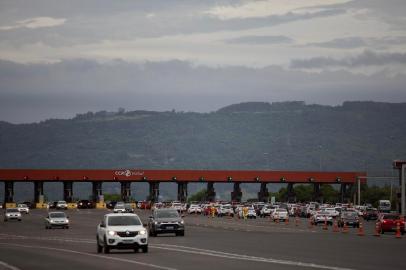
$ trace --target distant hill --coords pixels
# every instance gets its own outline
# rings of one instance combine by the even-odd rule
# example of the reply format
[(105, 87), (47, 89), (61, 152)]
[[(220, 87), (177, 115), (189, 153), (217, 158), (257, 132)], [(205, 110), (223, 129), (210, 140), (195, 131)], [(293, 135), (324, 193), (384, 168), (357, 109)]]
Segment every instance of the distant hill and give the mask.
[(197, 169), (273, 169), (296, 170), (320, 170), (320, 160), (322, 170), (388, 170), (393, 159), (406, 157), (406, 103), (347, 102), (337, 107), (314, 105), (307, 105), (301, 101), (276, 103), (251, 102), (232, 105), (211, 113), (157, 112), (149, 111), (89, 112), (68, 120), (53, 119), (38, 123), (16, 125), (0, 121), (0, 167), (5, 168), (172, 168)]
[(128, 112), (121, 110), (117, 112), (89, 112), (68, 120), (53, 119), (38, 123), (17, 125), (0, 121), (0, 168), (112, 168), (229, 169), (322, 170), (365, 171), (382, 174), (390, 172), (392, 159), (406, 159), (406, 103), (346, 102), (341, 106), (306, 105), (303, 101), (277, 103), (251, 102), (232, 105), (211, 113), (134, 111)]

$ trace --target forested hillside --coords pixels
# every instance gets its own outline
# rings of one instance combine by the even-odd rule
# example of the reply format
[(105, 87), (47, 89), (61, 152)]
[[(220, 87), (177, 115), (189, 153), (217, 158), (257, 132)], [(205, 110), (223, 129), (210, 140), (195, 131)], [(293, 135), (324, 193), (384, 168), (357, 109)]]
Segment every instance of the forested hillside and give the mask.
[(68, 120), (49, 120), (38, 123), (17, 125), (4, 122), (0, 122), (0, 167), (5, 168), (158, 168), (209, 169), (340, 170), (359, 170), (378, 171), (389, 170), (393, 159), (406, 157), (406, 104), (397, 104), (366, 102), (346, 102), (341, 106), (336, 107), (315, 105), (307, 105), (302, 102), (269, 103), (251, 102), (228, 106), (213, 113), (132, 111), (127, 113), (122, 109), (116, 112), (89, 112)]
[[(301, 102), (267, 103), (259, 102), (251, 102), (228, 106), (212, 113), (135, 111), (129, 112), (120, 109), (116, 112), (89, 112), (68, 120), (49, 120), (39, 123), (16, 125), (0, 121), (0, 168), (87, 168), (91, 169), (128, 168), (161, 169), (226, 169), (319, 170), (368, 171), (369, 174), (390, 176), (392, 159), (406, 159), (406, 104), (397, 104), (366, 102), (347, 102), (337, 107), (314, 105), (307, 105)], [(33, 188), (29, 183), (18, 185), (16, 192), (16, 200), (32, 200)], [(49, 199), (62, 199), (62, 189), (60, 184), (46, 184), (46, 193)], [(87, 198), (91, 193), (90, 183), (83, 183), (74, 186), (76, 198)], [(147, 195), (147, 184), (138, 183), (132, 186), (134, 198), (145, 199)], [(161, 194), (163, 199), (176, 198), (176, 186), (161, 185)], [(255, 185), (242, 185), (244, 199), (255, 198), (259, 187)], [(217, 194), (224, 199), (228, 199), (232, 186), (220, 183), (216, 188)], [(106, 193), (119, 193), (119, 184), (106, 184), (104, 188)], [(205, 186), (196, 184), (189, 187), (190, 195)], [(267, 187), (275, 192), (284, 185), (277, 184)], [(389, 181), (380, 181), (372, 184), (389, 185)], [(3, 197), (3, 185), (0, 183), (0, 197)]]

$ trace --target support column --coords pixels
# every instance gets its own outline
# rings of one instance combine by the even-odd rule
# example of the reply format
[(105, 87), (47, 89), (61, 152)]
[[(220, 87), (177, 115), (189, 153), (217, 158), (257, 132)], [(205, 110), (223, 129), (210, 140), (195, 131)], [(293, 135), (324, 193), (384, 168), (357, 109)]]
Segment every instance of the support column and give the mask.
[(288, 183), (287, 190), (287, 202), (295, 202), (296, 200), (296, 195), (293, 188), (293, 183)]
[(7, 203), (11, 203), (15, 200), (13, 200), (14, 192), (14, 182), (12, 181), (5, 181), (4, 184), (4, 189), (5, 187), (4, 194), (4, 202)]
[(361, 205), (361, 182), (359, 178), (357, 178), (357, 205)]
[(314, 183), (313, 186), (313, 201), (320, 202), (322, 201), (322, 195), (320, 189), (320, 183)]
[(127, 181), (123, 182), (121, 182), (121, 197), (124, 202), (129, 202), (131, 197), (131, 182)]
[(260, 191), (258, 193), (258, 200), (262, 202), (268, 202), (269, 200), (269, 193), (267, 187), (267, 183), (261, 183)]
[(73, 182), (69, 181), (65, 181), (64, 180), (63, 185), (64, 193), (63, 191), (64, 196), (64, 200), (68, 203), (72, 203), (73, 201)]
[(231, 201), (240, 202), (241, 202), (242, 194), (240, 186), (240, 183), (235, 182), (234, 184), (233, 191), (231, 193)]
[(98, 182), (94, 181), (93, 183), (92, 181), (92, 198), (93, 202), (99, 203), (104, 201), (103, 196), (102, 190), (102, 186), (103, 182)]
[(34, 184), (34, 198), (35, 204), (39, 203), (40, 204), (44, 203), (44, 198), (43, 185), (43, 181), (35, 181)]
[(406, 164), (402, 164), (400, 172), (400, 181), (401, 197), (401, 201), (400, 212), (403, 217), (406, 215), (406, 189), (406, 178), (405, 173), (406, 175)]
[(209, 182), (208, 181), (207, 186), (206, 201), (210, 201), (211, 202), (215, 201), (216, 193), (214, 188), (214, 184), (213, 182)]
[(147, 199), (153, 203), (158, 201), (159, 197), (159, 182), (150, 182), (149, 185), (149, 198)]
[(346, 184), (342, 183), (340, 189), (340, 202), (342, 203), (346, 202), (347, 186)]
[(177, 197), (178, 201), (182, 202), (186, 202), (187, 200), (188, 193), (187, 192), (187, 182), (178, 182), (178, 193)]

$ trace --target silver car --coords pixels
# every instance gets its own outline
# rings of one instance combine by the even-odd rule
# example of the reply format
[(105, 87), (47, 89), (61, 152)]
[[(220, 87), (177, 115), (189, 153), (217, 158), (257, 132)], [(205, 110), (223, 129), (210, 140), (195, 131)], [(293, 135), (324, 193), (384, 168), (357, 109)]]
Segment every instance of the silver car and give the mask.
[(22, 213), (29, 214), (29, 207), (25, 204), (19, 204), (18, 203), (17, 208), (21, 214)]
[(68, 229), (69, 227), (69, 220), (67, 215), (63, 212), (49, 212), (46, 218), (45, 219), (45, 228), (47, 229), (51, 229), (55, 227), (65, 228)]
[(7, 208), (5, 212), (4, 221), (6, 222), (10, 220), (16, 220), (21, 221), (21, 214), (18, 208)]
[(115, 213), (125, 213), (126, 211), (125, 204), (123, 203), (117, 203), (114, 208), (113, 211)]

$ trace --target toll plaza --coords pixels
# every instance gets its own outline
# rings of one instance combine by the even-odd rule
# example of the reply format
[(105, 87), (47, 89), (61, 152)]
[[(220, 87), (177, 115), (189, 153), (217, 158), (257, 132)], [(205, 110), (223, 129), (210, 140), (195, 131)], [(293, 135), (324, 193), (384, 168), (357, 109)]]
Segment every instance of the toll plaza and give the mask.
[(127, 203), (131, 197), (131, 183), (144, 182), (149, 183), (148, 201), (154, 202), (158, 201), (160, 183), (172, 182), (177, 184), (178, 188), (177, 196), (178, 200), (184, 202), (188, 196), (188, 183), (206, 183), (207, 187), (206, 201), (214, 201), (216, 197), (215, 183), (230, 183), (234, 186), (231, 195), (231, 201), (241, 201), (242, 193), (240, 183), (257, 183), (261, 185), (258, 194), (258, 201), (267, 201), (269, 197), (267, 184), (278, 183), (285, 183), (287, 187), (287, 201), (293, 201), (295, 196), (293, 188), (295, 184), (313, 184), (313, 201), (320, 201), (323, 197), (320, 187), (324, 184), (334, 184), (340, 186), (340, 202), (346, 202), (352, 199), (349, 191), (356, 185), (360, 186), (361, 183), (366, 183), (366, 172), (333, 172), (277, 171), (235, 170), (154, 170), (132, 169), (104, 170), (60, 170), (14, 169), (0, 169), (0, 182), (4, 182), (4, 204), (14, 204), (14, 182), (34, 182), (34, 197), (37, 207), (44, 203), (44, 182), (63, 182), (63, 199), (69, 203), (73, 203), (73, 185), (78, 182), (92, 182), (92, 198), (99, 206), (103, 208), (103, 191), (102, 187), (104, 182), (119, 182), (121, 186), (121, 199)]

